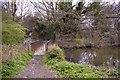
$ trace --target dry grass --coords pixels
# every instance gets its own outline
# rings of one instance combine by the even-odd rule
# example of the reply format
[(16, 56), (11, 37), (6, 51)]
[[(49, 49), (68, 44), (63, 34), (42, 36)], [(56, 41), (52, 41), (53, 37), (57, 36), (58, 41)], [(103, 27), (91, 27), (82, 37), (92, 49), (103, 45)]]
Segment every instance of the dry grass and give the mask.
[(28, 50), (27, 46), (23, 44), (15, 45), (9, 45), (3, 44), (2, 47), (2, 62), (3, 62), (10, 58), (16, 58), (16, 54), (21, 53), (29, 52), (28, 51)]
[(50, 44), (48, 47), (48, 52), (52, 50), (54, 48), (59, 49), (59, 46), (56, 44)]

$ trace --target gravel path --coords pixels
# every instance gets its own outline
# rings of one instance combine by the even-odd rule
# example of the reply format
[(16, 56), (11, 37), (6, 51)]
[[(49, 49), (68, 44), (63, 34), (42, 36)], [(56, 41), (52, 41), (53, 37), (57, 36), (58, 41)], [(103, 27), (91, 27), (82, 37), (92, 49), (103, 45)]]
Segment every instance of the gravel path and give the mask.
[(34, 56), (34, 57), (31, 61), (29, 65), (25, 68), (24, 72), (20, 73), (18, 77), (21, 78), (57, 78), (57, 76), (55, 72), (49, 70), (47, 66), (46, 65), (42, 63), (43, 56)]

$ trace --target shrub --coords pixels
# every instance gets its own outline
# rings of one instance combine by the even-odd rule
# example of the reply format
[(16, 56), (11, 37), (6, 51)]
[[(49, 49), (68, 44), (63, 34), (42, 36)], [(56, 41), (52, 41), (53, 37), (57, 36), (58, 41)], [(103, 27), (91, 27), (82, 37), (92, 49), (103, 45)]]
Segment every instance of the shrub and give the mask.
[(63, 49), (61, 49), (56, 46), (57, 47), (52, 47), (52, 48), (51, 50), (49, 46), (48, 51), (46, 57), (48, 59), (52, 59), (65, 60), (64, 56), (64, 52), (61, 50)]
[(50, 59), (54, 58), (60, 60), (66, 60), (64, 58), (64, 54), (62, 50), (60, 49), (55, 49), (51, 50), (51, 51), (47, 53), (47, 58)]
[(24, 39), (25, 33), (25, 32), (23, 31), (28, 30), (19, 24), (13, 21), (7, 22), (3, 21), (2, 24), (3, 25), (2, 32), (2, 39), (3, 43), (8, 44), (18, 44), (19, 43)]

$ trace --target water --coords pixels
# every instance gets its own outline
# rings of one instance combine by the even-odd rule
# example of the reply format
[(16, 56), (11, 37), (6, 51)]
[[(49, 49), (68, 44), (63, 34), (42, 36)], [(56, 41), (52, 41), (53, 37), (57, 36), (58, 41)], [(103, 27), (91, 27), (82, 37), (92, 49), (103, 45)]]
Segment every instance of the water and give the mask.
[(120, 47), (103, 47), (101, 48), (91, 48), (77, 49), (64, 49), (65, 55), (65, 59), (68, 61), (81, 64), (90, 64), (96, 66), (107, 66), (108, 68), (112, 68), (110, 67), (114, 68), (118, 68), (118, 62), (119, 64), (118, 55), (119, 53), (117, 52), (120, 52), (120, 51), (117, 50), (120, 50)]

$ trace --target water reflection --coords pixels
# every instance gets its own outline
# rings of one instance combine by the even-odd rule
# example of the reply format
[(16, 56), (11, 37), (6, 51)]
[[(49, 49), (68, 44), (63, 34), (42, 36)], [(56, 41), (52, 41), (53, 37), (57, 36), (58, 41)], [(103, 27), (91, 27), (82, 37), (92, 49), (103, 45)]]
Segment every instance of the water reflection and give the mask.
[(84, 64), (91, 64), (97, 66), (106, 66), (110, 68), (112, 67), (113, 68), (118, 68), (118, 62), (119, 64), (118, 55), (118, 50), (120, 47), (104, 47), (102, 48), (94, 48), (80, 49), (74, 49), (70, 50), (68, 49), (64, 50), (65, 52), (66, 60), (77, 63)]

